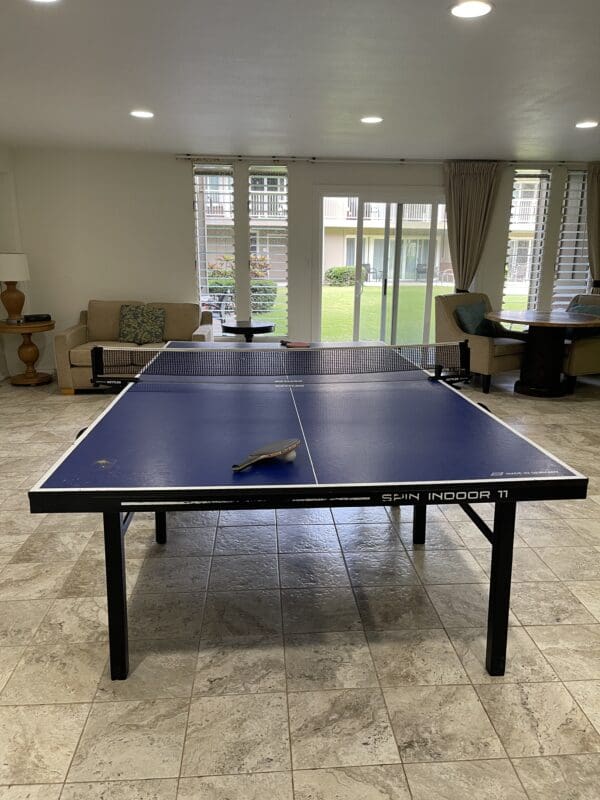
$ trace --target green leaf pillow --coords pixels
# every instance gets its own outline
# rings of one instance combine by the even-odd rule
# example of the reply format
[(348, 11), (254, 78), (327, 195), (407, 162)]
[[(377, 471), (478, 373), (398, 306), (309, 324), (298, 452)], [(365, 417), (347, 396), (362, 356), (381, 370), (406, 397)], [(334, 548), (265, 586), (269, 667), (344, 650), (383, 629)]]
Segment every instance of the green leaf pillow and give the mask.
[(149, 307), (141, 305), (131, 305), (123, 304), (120, 311), (119, 342), (132, 342), (138, 345), (159, 342), (164, 340), (165, 310), (161, 308)]
[(487, 306), (482, 300), (480, 302), (459, 306), (455, 310), (456, 316), (460, 326), (464, 332), (475, 335), (492, 337), (502, 335), (494, 322), (485, 318), (487, 311)]

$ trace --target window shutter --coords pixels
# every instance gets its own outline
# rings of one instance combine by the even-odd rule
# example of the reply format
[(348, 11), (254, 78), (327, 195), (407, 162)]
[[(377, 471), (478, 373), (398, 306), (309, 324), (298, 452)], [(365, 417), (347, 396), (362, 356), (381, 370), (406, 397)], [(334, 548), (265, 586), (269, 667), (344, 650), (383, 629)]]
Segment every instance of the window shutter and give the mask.
[(574, 296), (588, 292), (590, 279), (586, 216), (586, 172), (581, 170), (572, 170), (568, 173), (563, 200), (561, 221), (552, 299), (552, 309), (557, 310), (564, 310)]
[(504, 288), (502, 305), (504, 309), (536, 309), (538, 304), (551, 178), (551, 173), (547, 170), (516, 170), (514, 178), (509, 230)]

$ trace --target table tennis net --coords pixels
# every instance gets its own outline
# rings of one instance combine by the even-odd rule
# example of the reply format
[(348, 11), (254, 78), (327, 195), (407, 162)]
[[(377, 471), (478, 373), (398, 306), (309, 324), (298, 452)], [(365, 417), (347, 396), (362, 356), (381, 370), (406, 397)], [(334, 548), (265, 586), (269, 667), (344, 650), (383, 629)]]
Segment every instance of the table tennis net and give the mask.
[(232, 348), (166, 348), (156, 349), (95, 347), (92, 352), (92, 383), (96, 385), (126, 383), (132, 381), (143, 381), (145, 377), (165, 376), (165, 378), (295, 376), (324, 375), (359, 375), (414, 370), (432, 372), (438, 378), (459, 378), (468, 376), (468, 350), (466, 342), (424, 345), (322, 346), (303, 349), (269, 348), (236, 349)]

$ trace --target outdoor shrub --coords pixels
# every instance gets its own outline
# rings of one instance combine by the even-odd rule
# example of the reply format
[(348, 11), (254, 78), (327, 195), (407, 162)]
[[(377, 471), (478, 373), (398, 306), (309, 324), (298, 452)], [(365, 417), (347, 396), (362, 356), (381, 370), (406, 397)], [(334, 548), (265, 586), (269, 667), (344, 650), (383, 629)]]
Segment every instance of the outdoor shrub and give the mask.
[[(353, 286), (355, 283), (355, 266), (342, 266), (340, 267), (332, 267), (325, 271), (325, 280), (328, 285), (337, 286)], [(367, 269), (363, 266), (363, 282), (367, 277)]]

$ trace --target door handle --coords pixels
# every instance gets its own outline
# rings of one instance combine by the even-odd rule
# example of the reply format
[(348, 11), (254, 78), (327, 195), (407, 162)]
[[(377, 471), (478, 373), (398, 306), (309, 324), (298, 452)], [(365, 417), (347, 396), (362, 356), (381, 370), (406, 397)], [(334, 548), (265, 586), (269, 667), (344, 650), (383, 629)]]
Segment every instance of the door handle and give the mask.
[(387, 295), (387, 292), (388, 280), (386, 277), (383, 281), (383, 295)]

